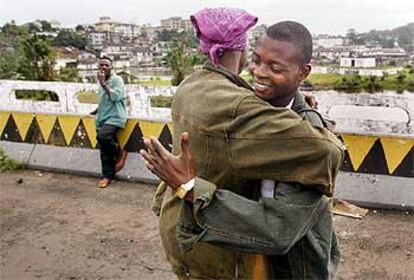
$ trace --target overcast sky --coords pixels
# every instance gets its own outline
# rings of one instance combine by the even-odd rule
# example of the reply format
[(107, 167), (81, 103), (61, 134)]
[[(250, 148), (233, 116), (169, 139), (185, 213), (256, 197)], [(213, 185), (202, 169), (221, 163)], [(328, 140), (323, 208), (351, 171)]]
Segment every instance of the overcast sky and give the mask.
[(106, 15), (115, 20), (140, 24), (149, 23), (154, 27), (160, 25), (160, 19), (172, 16), (181, 16), (185, 18), (199, 9), (206, 7), (226, 6), (231, 7), (240, 7), (259, 17), (259, 23), (270, 24), (282, 20), (295, 20), (304, 24), (314, 33), (343, 34), (350, 28), (354, 28), (359, 32), (364, 32), (373, 29), (390, 29), (414, 21), (414, 0), (408, 0), (283, 0), (151, 0), (69, 0), (65, 1), (57, 0), (0, 0), (0, 26), (14, 19), (19, 24), (38, 19), (56, 19), (65, 26), (69, 27), (81, 23), (94, 23), (98, 21), (99, 16)]

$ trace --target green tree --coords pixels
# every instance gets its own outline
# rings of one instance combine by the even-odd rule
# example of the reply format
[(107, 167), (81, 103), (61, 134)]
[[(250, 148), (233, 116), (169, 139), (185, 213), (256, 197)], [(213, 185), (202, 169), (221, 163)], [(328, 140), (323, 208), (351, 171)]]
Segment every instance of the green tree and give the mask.
[(27, 80), (53, 81), (55, 78), (54, 66), (55, 64), (55, 54), (51, 46), (51, 43), (46, 39), (38, 38), (35, 34), (34, 36), (22, 40), (19, 45), (19, 50), (22, 54), (21, 58), (19, 62), (18, 72)]
[(75, 31), (80, 33), (84, 33), (85, 31), (84, 27), (82, 25), (78, 25), (75, 27)]
[(9, 46), (15, 47), (16, 44), (23, 38), (27, 37), (29, 34), (29, 28), (26, 26), (17, 26), (13, 20), (9, 23), (6, 23), (1, 29), (0, 38), (1, 42), (6, 45)]
[(179, 33), (177, 30), (173, 29), (169, 30), (165, 29), (162, 29), (161, 32), (157, 32), (157, 40), (160, 41), (171, 41), (174, 39), (176, 39), (182, 36), (183, 33)]
[(179, 38), (173, 39), (169, 47), (169, 51), (167, 55), (167, 63), (173, 73), (173, 77), (171, 81), (171, 85), (175, 86), (179, 85), (184, 78), (192, 71), (192, 56), (188, 52), (188, 44), (189, 46), (188, 38), (184, 34)]
[(71, 31), (65, 30), (61, 30), (58, 34), (54, 39), (53, 41), (53, 45), (59, 47), (74, 47), (81, 50), (85, 50), (87, 43), (87, 38), (83, 35)]
[(352, 29), (348, 29), (346, 36), (347, 41), (349, 45), (351, 45), (356, 44), (357, 40), (357, 31), (356, 33), (355, 29), (351, 28)]
[(18, 68), (19, 70), (19, 58), (15, 50), (8, 50), (4, 51), (0, 51), (0, 79), (18, 79), (19, 77)]
[(61, 69), (60, 68), (59, 76), (60, 77), (58, 77), (60, 81), (71, 82), (78, 82), (79, 80), (78, 76), (78, 72), (77, 68), (73, 67), (66, 67)]
[(406, 78), (406, 76), (404, 72), (403, 71), (399, 71), (397, 76), (396, 79), (398, 83), (398, 84), (402, 84)]
[(378, 91), (382, 91), (383, 87), (379, 79), (375, 76), (369, 76), (369, 77), (365, 86), (364, 85), (364, 89), (371, 93), (378, 92)]
[(53, 32), (54, 30), (49, 22), (45, 20), (40, 20), (39, 23), (40, 21), (42, 31), (47, 32)]

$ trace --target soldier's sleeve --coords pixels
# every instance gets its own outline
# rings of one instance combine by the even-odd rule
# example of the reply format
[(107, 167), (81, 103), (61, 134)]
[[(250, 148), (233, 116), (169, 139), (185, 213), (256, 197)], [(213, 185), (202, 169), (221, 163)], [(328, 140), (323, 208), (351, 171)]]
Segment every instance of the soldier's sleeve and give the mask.
[(212, 183), (196, 177), (194, 192), (194, 206), (184, 205), (193, 212), (196, 224), (191, 226), (185, 221), (178, 220), (178, 239), (183, 249), (190, 249), (200, 242), (208, 242), (236, 250), (250, 253), (279, 255), (288, 252), (296, 242), (300, 239), (317, 223), (320, 213), (329, 209), (329, 199), (317, 191), (302, 187), (298, 184), (288, 184), (280, 183), (276, 191), (275, 198), (264, 198), (260, 201), (250, 200), (227, 190), (219, 189)]
[(157, 187), (154, 197), (152, 206), (152, 210), (156, 216), (159, 216), (160, 214), (161, 209), (163, 200), (168, 186), (167, 185), (163, 180)]
[(328, 195), (332, 195), (335, 178), (342, 160), (344, 147), (338, 138), (326, 129), (315, 127), (287, 108), (276, 108), (257, 98), (248, 95), (238, 106), (235, 112), (233, 121), (228, 126), (229, 147), (232, 157), (231, 162), (237, 176), (247, 179), (271, 179), (286, 182), (296, 182), (307, 185), (317, 185), (322, 186), (322, 191)]

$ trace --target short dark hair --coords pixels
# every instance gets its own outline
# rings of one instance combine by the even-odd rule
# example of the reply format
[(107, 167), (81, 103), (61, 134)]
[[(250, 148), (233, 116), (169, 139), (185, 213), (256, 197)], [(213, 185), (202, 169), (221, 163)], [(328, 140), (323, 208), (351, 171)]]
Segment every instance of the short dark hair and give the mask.
[(102, 55), (99, 60), (104, 60), (102, 59), (109, 60), (111, 63), (112, 65), (112, 59), (109, 57), (105, 55)]
[(309, 63), (312, 57), (312, 36), (308, 29), (303, 25), (297, 22), (293, 21), (283, 21), (275, 24), (267, 28), (266, 35), (271, 38), (276, 40), (283, 41), (291, 43), (296, 46), (301, 50), (302, 57), (300, 62), (304, 64)]

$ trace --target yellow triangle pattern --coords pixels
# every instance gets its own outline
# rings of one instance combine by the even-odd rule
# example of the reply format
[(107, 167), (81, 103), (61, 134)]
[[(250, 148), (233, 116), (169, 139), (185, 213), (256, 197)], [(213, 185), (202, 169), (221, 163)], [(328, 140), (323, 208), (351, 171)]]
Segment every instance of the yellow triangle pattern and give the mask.
[(60, 116), (58, 117), (59, 123), (61, 128), (67, 145), (69, 145), (78, 126), (80, 121), (80, 117), (76, 116)]
[(96, 138), (97, 134), (96, 129), (96, 125), (95, 118), (91, 117), (85, 117), (81, 119), (83, 123), (88, 137), (93, 148), (95, 148), (97, 144), (97, 140)]
[(144, 137), (155, 136), (153, 137), (159, 138), (160, 135), (164, 126), (165, 126), (165, 123), (143, 121), (139, 123), (143, 136)]
[(45, 143), (48, 143), (48, 141), (57, 117), (52, 115), (36, 115), (36, 119), (42, 134), (44, 138)]
[(6, 112), (0, 112), (0, 137), (2, 134), (4, 129), (7, 124), (8, 118), (9, 120), (10, 113)]
[(357, 171), (365, 158), (374, 144), (378, 137), (370, 136), (365, 136), (345, 135), (341, 135), (348, 150), (348, 153), (353, 167), (355, 171)]
[(389, 173), (392, 174), (412, 148), (413, 148), (414, 144), (414, 139), (393, 138), (391, 137), (382, 137), (380, 139), (384, 152), (388, 168)]
[(32, 113), (12, 113), (13, 118), (15, 122), (17, 128), (22, 140), (24, 141), (26, 137), (28, 131), (33, 120), (34, 116)]
[(138, 121), (135, 119), (129, 119), (126, 124), (125, 128), (119, 131), (119, 132), (117, 135), (120, 148), (123, 149), (128, 141)]

